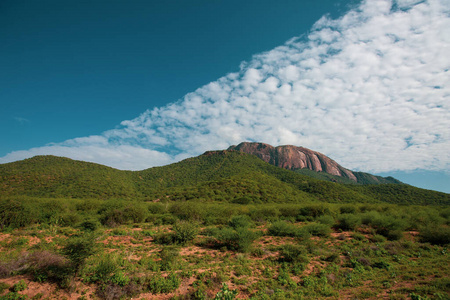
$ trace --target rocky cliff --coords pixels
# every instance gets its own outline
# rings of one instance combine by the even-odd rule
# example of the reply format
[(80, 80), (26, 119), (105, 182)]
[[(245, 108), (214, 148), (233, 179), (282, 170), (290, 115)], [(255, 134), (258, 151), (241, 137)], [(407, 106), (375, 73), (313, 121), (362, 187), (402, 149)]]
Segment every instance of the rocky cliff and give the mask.
[(330, 174), (347, 178), (356, 182), (357, 178), (353, 172), (341, 166), (333, 160), (323, 154), (306, 148), (289, 145), (274, 147), (264, 143), (259, 143), (243, 142), (238, 145), (234, 145), (228, 148), (228, 150), (232, 150), (239, 151), (255, 155), (265, 161), (273, 165), (283, 168), (293, 170), (306, 168), (318, 172), (325, 172)]

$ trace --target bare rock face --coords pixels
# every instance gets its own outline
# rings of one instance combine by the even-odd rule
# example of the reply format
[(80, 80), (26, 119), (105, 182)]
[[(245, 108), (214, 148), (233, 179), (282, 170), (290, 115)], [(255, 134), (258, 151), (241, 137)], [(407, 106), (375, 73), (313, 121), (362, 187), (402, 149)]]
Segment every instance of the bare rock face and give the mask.
[(267, 162), (273, 165), (283, 168), (291, 170), (306, 168), (318, 172), (325, 172), (334, 175), (348, 178), (354, 181), (358, 181), (353, 172), (344, 168), (333, 160), (323, 154), (306, 148), (289, 145), (274, 147), (264, 143), (259, 143), (243, 142), (236, 146), (234, 145), (228, 148), (228, 150), (232, 150), (239, 151), (255, 155)]

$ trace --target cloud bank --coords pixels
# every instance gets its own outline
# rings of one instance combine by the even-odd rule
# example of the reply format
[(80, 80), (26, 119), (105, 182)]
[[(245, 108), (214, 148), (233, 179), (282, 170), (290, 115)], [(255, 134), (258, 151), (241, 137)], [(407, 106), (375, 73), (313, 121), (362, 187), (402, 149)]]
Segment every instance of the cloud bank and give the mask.
[(274, 145), (291, 144), (302, 146), (321, 152), (331, 157), (347, 168), (371, 172), (420, 169), (450, 171), (450, 0), (430, 0), (426, 1), (406, 0), (367, 0), (337, 19), (325, 16), (316, 22), (309, 34), (291, 39), (283, 45), (267, 52), (255, 55), (249, 62), (242, 63), (239, 72), (229, 74), (200, 88), (174, 103), (147, 111), (132, 120), (123, 121), (118, 128), (107, 131), (99, 135), (79, 138), (22, 151), (13, 152), (0, 159), (2, 163), (42, 154), (51, 154), (100, 163), (122, 169), (141, 169), (170, 163), (214, 149), (222, 149), (242, 141), (259, 141)]

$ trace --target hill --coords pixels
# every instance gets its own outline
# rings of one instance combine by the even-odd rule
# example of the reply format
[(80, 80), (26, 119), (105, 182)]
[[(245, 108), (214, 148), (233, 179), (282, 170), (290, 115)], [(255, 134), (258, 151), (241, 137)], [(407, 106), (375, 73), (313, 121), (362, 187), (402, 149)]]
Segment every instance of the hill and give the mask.
[(265, 143), (249, 142), (244, 142), (237, 145), (230, 146), (227, 150), (235, 150), (255, 155), (266, 162), (279, 167), (290, 170), (294, 170), (299, 173), (319, 179), (342, 183), (374, 184), (397, 183), (402, 183), (391, 177), (383, 177), (361, 172), (355, 172), (347, 169), (340, 165), (335, 161), (323, 154), (303, 147), (288, 145), (274, 147)]
[(450, 204), (450, 198), (448, 194), (425, 190), (401, 184), (383, 185), (363, 185), (345, 184), (321, 180), (271, 165), (256, 157), (242, 152), (226, 150), (222, 151), (213, 151), (166, 166), (152, 168), (141, 171), (123, 171), (101, 165), (52, 156), (39, 156), (21, 161), (0, 165), (0, 192), (2, 197), (11, 196), (22, 196), (56, 198), (90, 198), (103, 199), (114, 198), (155, 200), (162, 199), (182, 201), (195, 199), (203, 201), (223, 201), (239, 203), (302, 202), (367, 203), (381, 202), (411, 204)]

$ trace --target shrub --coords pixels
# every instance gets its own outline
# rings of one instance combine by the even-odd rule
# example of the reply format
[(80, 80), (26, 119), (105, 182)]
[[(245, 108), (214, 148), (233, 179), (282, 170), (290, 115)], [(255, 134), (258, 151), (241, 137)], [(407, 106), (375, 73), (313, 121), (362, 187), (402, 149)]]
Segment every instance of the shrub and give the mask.
[(3, 282), (0, 282), (0, 294), (1, 294), (6, 290), (10, 288), (11, 287), (7, 284)]
[(163, 270), (170, 270), (177, 266), (179, 255), (179, 249), (175, 247), (171, 246), (167, 246), (162, 249), (159, 253), (161, 260), (160, 262), (162, 271)]
[(90, 211), (97, 211), (101, 206), (102, 201), (98, 200), (90, 199), (88, 199), (76, 204), (76, 210), (79, 211), (87, 212)]
[(257, 221), (275, 220), (279, 218), (280, 214), (281, 214), (278, 208), (270, 206), (269, 207), (265, 206), (261, 207), (257, 207), (253, 208), (250, 212), (250, 216), (252, 220)]
[(252, 198), (248, 196), (243, 196), (245, 197), (241, 197), (233, 199), (230, 202), (232, 203), (245, 205), (249, 204), (253, 202), (253, 200)]
[(303, 207), (300, 210), (300, 215), (303, 216), (307, 216), (312, 218), (316, 218), (323, 215), (331, 213), (329, 207), (326, 206), (321, 204), (316, 204), (318, 205), (311, 205)]
[(101, 223), (108, 226), (113, 227), (123, 224), (130, 223), (138, 223), (142, 222), (146, 219), (147, 213), (147, 208), (144, 203), (138, 202), (128, 202), (116, 200), (110, 200), (105, 203), (99, 211), (101, 215)]
[(86, 235), (81, 237), (77, 237), (77, 236), (69, 238), (69, 239), (63, 249), (63, 253), (69, 258), (72, 263), (75, 270), (79, 270), (83, 265), (88, 257), (92, 255), (96, 252), (97, 247), (93, 235)]
[(40, 282), (47, 281), (57, 282), (60, 286), (66, 284), (68, 279), (71, 274), (71, 268), (67, 259), (61, 255), (45, 250), (41, 251), (37, 251), (27, 256), (26, 260), (26, 264), (29, 266), (27, 271), (32, 273), (35, 279)]
[(2, 200), (0, 203), (0, 229), (3, 229), (7, 227), (14, 228), (19, 228), (34, 223), (35, 219), (35, 215), (29, 207), (23, 203), (16, 200)]
[(331, 229), (328, 225), (316, 223), (313, 223), (306, 225), (302, 228), (314, 236), (320, 236), (324, 237), (329, 235), (331, 233)]
[(79, 227), (84, 230), (87, 231), (94, 231), (99, 228), (100, 224), (98, 220), (91, 218), (93, 219), (87, 219), (80, 224)]
[(375, 211), (369, 211), (360, 215), (362, 224), (366, 225), (370, 225), (374, 223), (374, 221), (380, 218), (381, 218), (381, 216), (379, 212)]
[(402, 238), (402, 231), (407, 227), (407, 223), (404, 219), (391, 215), (382, 216), (376, 213), (372, 212), (369, 214), (365, 214), (362, 219), (366, 224), (370, 225), (376, 229), (376, 233), (384, 236), (391, 240), (396, 240)]
[(388, 240), (393, 241), (400, 240), (403, 236), (403, 232), (400, 230), (389, 230), (386, 232), (384, 232), (384, 235)]
[[(96, 295), (101, 299), (106, 299), (110, 300), (117, 299), (128, 299), (141, 293), (142, 293), (142, 285), (135, 282), (130, 282), (125, 285), (120, 285), (113, 283), (104, 284), (99, 286), (96, 291)], [(83, 298), (84, 297), (80, 297), (79, 299)]]
[(279, 255), (280, 255), (279, 260), (285, 262), (295, 262), (306, 263), (309, 261), (306, 255), (307, 250), (303, 247), (298, 245), (288, 244), (286, 244), (281, 247)]
[(270, 227), (268, 229), (268, 234), (274, 236), (286, 236), (295, 237), (297, 233), (298, 229), (295, 225), (286, 221), (277, 221), (273, 223), (272, 223)]
[(177, 202), (172, 204), (169, 209), (170, 213), (182, 220), (193, 221), (201, 222), (204, 218), (205, 214), (205, 209), (204, 204), (197, 202), (190, 201), (188, 202)]
[(17, 292), (10, 292), (5, 295), (1, 296), (0, 297), (1, 300), (25, 300), (29, 299), (28, 296), (16, 293)]
[(147, 278), (146, 283), (147, 288), (150, 292), (155, 294), (162, 293), (169, 293), (175, 291), (179, 286), (181, 282), (180, 278), (176, 275), (176, 274), (172, 273), (165, 277), (164, 277), (160, 275), (152, 276), (151, 278)]
[(238, 216), (233, 216), (229, 222), (229, 226), (235, 229), (242, 227), (243, 228), (247, 228), (252, 226), (253, 224), (252, 220), (251, 219), (248, 215), (236, 215)]
[(318, 217), (316, 220), (318, 223), (327, 225), (332, 226), (335, 222), (334, 218), (332, 216), (328, 215), (325, 215)]
[(357, 215), (351, 214), (343, 214), (338, 217), (338, 224), (336, 224), (336, 228), (343, 230), (353, 230), (358, 226), (359, 226), (361, 222), (361, 218)]
[(352, 234), (352, 238), (359, 241), (365, 240), (367, 238), (364, 235), (358, 232), (356, 232)]
[(358, 210), (356, 206), (352, 205), (344, 205), (346, 206), (341, 206), (340, 209), (339, 208), (341, 214), (355, 214), (357, 211)]
[(216, 294), (214, 300), (234, 300), (238, 293), (237, 290), (230, 290), (227, 285), (226, 283), (223, 283), (221, 290)]
[(225, 246), (229, 249), (234, 250), (241, 252), (247, 252), (254, 240), (258, 238), (261, 235), (246, 228), (241, 227), (236, 229), (228, 228), (226, 227), (213, 232), (214, 236), (218, 241), (221, 245)]
[(421, 242), (428, 242), (432, 244), (441, 245), (446, 245), (450, 243), (450, 227), (442, 226), (435, 227), (429, 226), (421, 229), (419, 234), (419, 238)]
[(122, 287), (127, 285), (130, 281), (130, 278), (123, 273), (122, 271), (117, 271), (119, 272), (114, 273), (110, 280), (113, 284), (116, 284)]
[(147, 216), (146, 221), (147, 222), (151, 222), (155, 224), (156, 225), (175, 224), (176, 220), (177, 221), (176, 217), (175, 217), (169, 213), (164, 213), (166, 214), (151, 214)]
[(66, 213), (61, 216), (61, 225), (66, 226), (74, 226), (80, 222), (81, 221), (81, 217), (78, 213), (74, 212), (68, 212), (70, 213)]
[(148, 205), (148, 209), (149, 213), (154, 214), (163, 214), (167, 212), (166, 205), (165, 205), (161, 203), (149, 203)]
[(90, 276), (89, 281), (92, 282), (101, 282), (105, 283), (109, 281), (111, 278), (119, 269), (116, 259), (110, 255), (106, 255), (106, 256), (102, 258), (98, 264), (94, 267), (92, 276)]
[(174, 242), (179, 244), (184, 245), (190, 242), (195, 239), (198, 233), (198, 228), (197, 224), (184, 221), (180, 221), (175, 223), (173, 227), (174, 235), (174, 239), (173, 237)]
[(27, 289), (28, 286), (27, 286), (26, 282), (22, 279), (11, 287), (11, 291), (16, 292), (22, 291), (26, 289)]

